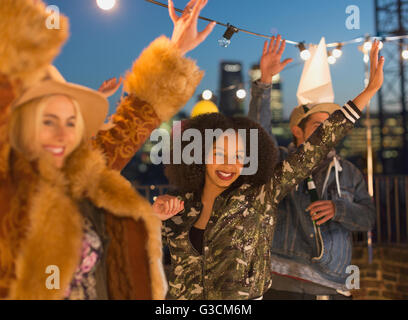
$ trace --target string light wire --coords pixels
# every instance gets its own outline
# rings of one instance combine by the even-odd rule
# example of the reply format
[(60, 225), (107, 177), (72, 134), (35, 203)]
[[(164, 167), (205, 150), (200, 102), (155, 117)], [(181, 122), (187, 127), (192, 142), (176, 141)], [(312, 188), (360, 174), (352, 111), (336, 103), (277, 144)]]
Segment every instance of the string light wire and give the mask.
[[(379, 40), (384, 42), (388, 42), (395, 41), (403, 39), (408, 39), (408, 35), (398, 35), (396, 36), (384, 36), (380, 37), (374, 36), (370, 36), (360, 37), (346, 41), (340, 42), (335, 42), (326, 44), (326, 48), (333, 48), (342, 47), (346, 45), (353, 44), (362, 43), (367, 41), (375, 40)], [(270, 39), (272, 38), (272, 36), (250, 31), (234, 26), (237, 31), (235, 32), (241, 32), (260, 37)], [(228, 28), (232, 26), (228, 23), (226, 24), (218, 21), (201, 16), (197, 18), (209, 22), (215, 22), (215, 24)], [(144, 0), (153, 4), (167, 8), (168, 8), (168, 5), (155, 0)], [(294, 45), (299, 47), (300, 44), (306, 44), (303, 42), (299, 42), (290, 40), (286, 40), (286, 43)], [(183, 13), (183, 10), (177, 8), (173, 8), (176, 12)], [(307, 46), (314, 45), (310, 43)]]

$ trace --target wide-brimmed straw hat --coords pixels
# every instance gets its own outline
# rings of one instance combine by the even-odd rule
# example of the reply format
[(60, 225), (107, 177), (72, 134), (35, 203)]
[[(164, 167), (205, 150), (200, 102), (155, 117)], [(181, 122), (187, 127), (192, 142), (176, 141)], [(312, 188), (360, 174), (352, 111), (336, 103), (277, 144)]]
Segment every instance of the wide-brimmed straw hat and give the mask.
[(103, 124), (108, 112), (109, 106), (108, 100), (99, 92), (90, 88), (76, 84), (67, 82), (59, 72), (56, 67), (50, 65), (47, 70), (46, 75), (43, 79), (23, 92), (23, 94), (17, 99), (12, 108), (13, 110), (26, 103), (39, 98), (54, 95), (65, 95), (75, 100), (79, 105), (84, 122), (85, 131), (84, 132), (85, 138), (89, 138), (96, 134)]

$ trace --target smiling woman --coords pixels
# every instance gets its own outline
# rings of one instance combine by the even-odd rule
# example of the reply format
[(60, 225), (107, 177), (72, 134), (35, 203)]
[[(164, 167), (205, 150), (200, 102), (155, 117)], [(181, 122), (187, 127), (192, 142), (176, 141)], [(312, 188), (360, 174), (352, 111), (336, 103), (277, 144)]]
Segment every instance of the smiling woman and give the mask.
[[(10, 197), (19, 203), (1, 215), (0, 242), (0, 298), (23, 299), (100, 299), (108, 296), (104, 275), (105, 234), (98, 223), (98, 212), (93, 213), (93, 207), (101, 208), (114, 215), (145, 221), (151, 230), (150, 234), (159, 233), (159, 221), (152, 218), (150, 204), (137, 194), (119, 172), (109, 169), (101, 152), (91, 148), (89, 139), (96, 133), (102, 124), (108, 108), (107, 100), (102, 94), (89, 88), (66, 82), (53, 66), (49, 66), (44, 78), (22, 93), (17, 100), (9, 105), (10, 115), (8, 134), (11, 151), (5, 142), (1, 146), (10, 152), (10, 168), (5, 179), (0, 181), (0, 195), (4, 201), (4, 190), (8, 188), (9, 181), (18, 186), (16, 192)], [(45, 271), (48, 266), (55, 266), (60, 269), (58, 290), (49, 290), (45, 285), (47, 278)], [(147, 241), (156, 248), (160, 244), (151, 238)], [(25, 200), (31, 205), (27, 208), (23, 205)], [(126, 201), (120, 198), (126, 194)], [(9, 83), (6, 77), (3, 83)]]
[(60, 95), (54, 95), (29, 101), (13, 112), (10, 123), (10, 137), (12, 147), (21, 152), (25, 152), (30, 159), (34, 160), (40, 157), (42, 153), (46, 152), (52, 155), (56, 166), (60, 169), (63, 165), (64, 161), (80, 143), (83, 137), (84, 127), (84, 121), (78, 103), (74, 100), (66, 96)]
[[(120, 174), (121, 170), (137, 151), (155, 127), (171, 118), (192, 96), (203, 75), (196, 64), (184, 55), (199, 45), (208, 35), (214, 26), (210, 25), (201, 32), (197, 32), (197, 19), (208, 0), (191, 1), (187, 7), (193, 11), (189, 19), (181, 19), (170, 9), (174, 27), (172, 39), (161, 37), (152, 42), (135, 61), (124, 82), (126, 96), (121, 101), (112, 119), (113, 126), (107, 130), (100, 130), (108, 111), (108, 101), (104, 95), (90, 88), (67, 82), (51, 64), (68, 36), (68, 21), (61, 16), (61, 30), (44, 28), (44, 21), (50, 16), (42, 0), (0, 0), (0, 39), (0, 133), (0, 299), (163, 299), (166, 287), (161, 261), (160, 222), (153, 214), (150, 203), (138, 194)], [(48, 266), (59, 267), (59, 288), (48, 289)], [(113, 215), (121, 218), (114, 221)], [(111, 239), (108, 251), (106, 244)]]

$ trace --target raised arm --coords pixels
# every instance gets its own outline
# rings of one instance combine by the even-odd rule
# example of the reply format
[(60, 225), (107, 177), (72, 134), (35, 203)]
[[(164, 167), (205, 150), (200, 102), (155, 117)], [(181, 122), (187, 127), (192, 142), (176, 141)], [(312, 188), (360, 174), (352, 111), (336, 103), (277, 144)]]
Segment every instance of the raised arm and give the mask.
[(110, 167), (120, 171), (130, 160), (150, 135), (152, 131), (164, 121), (171, 119), (187, 102), (192, 96), (203, 75), (193, 60), (183, 57), (186, 53), (198, 46), (211, 32), (215, 24), (211, 23), (201, 32), (197, 32), (197, 20), (200, 12), (206, 4), (208, 0), (192, 0), (187, 5), (181, 17), (176, 15), (172, 1), (169, 1), (169, 12), (174, 25), (173, 34), (171, 40), (163, 36), (152, 42), (141, 54), (126, 77), (124, 84), (127, 95), (121, 102), (116, 112), (112, 118), (112, 128), (98, 133), (94, 141), (94, 146), (103, 149)]
[[(272, 116), (270, 108), (271, 94), (272, 84), (264, 84), (257, 80), (252, 83), (251, 92), (251, 98), (249, 106), (248, 117), (252, 120), (257, 122), (271, 135), (271, 124)], [(272, 135), (273, 139), (275, 137)]]
[(280, 202), (293, 187), (310, 175), (313, 169), (326, 157), (328, 153), (337, 143), (341, 141), (348, 131), (354, 127), (354, 123), (361, 117), (361, 113), (370, 100), (382, 86), (384, 58), (378, 59), (379, 48), (377, 40), (373, 45), (371, 56), (371, 75), (369, 85), (353, 101), (349, 101), (346, 105), (339, 110), (333, 113), (309, 138), (304, 144), (300, 146), (295, 153), (290, 154), (286, 160), (279, 163), (276, 168), (271, 183), (272, 200), (276, 203)]
[(249, 107), (248, 117), (257, 122), (270, 134), (275, 144), (278, 145), (275, 137), (272, 133), (271, 126), (272, 114), (270, 109), (272, 82), (272, 77), (282, 71), (288, 63), (292, 62), (292, 59), (287, 59), (281, 62), (281, 58), (285, 48), (285, 40), (281, 41), (281, 36), (279, 35), (276, 39), (273, 36), (268, 46), (268, 41), (265, 41), (262, 54), (260, 66), (261, 72), (261, 79), (252, 83), (251, 94), (251, 99)]

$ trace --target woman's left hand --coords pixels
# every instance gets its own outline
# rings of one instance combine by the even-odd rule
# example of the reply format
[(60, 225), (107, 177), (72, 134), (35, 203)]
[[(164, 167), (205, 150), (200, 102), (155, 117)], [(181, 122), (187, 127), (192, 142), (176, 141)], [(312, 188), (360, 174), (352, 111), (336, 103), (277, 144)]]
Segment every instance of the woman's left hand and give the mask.
[(175, 11), (173, 1), (169, 0), (168, 3), (170, 17), (174, 24), (173, 34), (171, 40), (177, 48), (179, 48), (183, 55), (195, 48), (206, 39), (213, 29), (216, 23), (214, 22), (209, 23), (203, 31), (199, 32), (197, 30), (197, 22), (201, 11), (205, 6), (209, 0), (192, 0), (188, 3), (180, 17), (177, 16)]
[(118, 81), (116, 78), (112, 78), (108, 80), (104, 81), (98, 90), (101, 93), (107, 98), (113, 95), (118, 89), (122, 83), (123, 80), (121, 76)]

